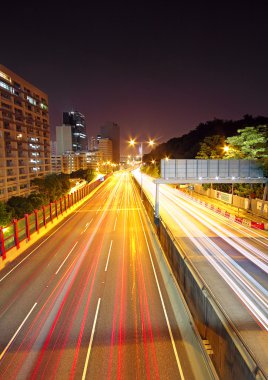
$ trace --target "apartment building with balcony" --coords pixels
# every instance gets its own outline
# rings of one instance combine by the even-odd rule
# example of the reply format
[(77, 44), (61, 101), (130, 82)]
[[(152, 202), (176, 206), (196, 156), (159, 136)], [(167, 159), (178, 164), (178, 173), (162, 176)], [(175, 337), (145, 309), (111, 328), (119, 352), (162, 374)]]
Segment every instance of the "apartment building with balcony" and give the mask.
[(50, 132), (48, 108), (48, 96), (43, 92), (4, 66), (0, 64), (0, 201), (6, 201), (12, 196), (18, 195), (21, 196), (28, 195), (31, 191), (31, 180), (37, 177), (41, 177), (51, 172), (50, 147)]

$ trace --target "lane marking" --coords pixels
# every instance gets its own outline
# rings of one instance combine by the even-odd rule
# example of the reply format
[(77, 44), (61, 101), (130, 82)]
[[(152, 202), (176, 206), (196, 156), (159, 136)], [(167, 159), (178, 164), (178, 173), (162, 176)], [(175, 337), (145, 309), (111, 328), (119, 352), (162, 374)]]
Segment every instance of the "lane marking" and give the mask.
[(138, 211), (141, 222), (142, 228), (150, 258), (157, 286), (161, 302), (165, 317), (172, 345), (176, 360), (180, 375), (182, 380), (186, 380), (183, 373), (181, 364), (179, 358), (176, 346), (171, 328), (165, 305), (159, 283), (155, 268), (152, 257), (151, 252), (147, 238), (144, 227), (142, 219), (140, 213), (140, 211)]
[(105, 273), (107, 270), (107, 269), (109, 261), (111, 250), (113, 242), (113, 240), (111, 240), (109, 251), (107, 260), (105, 268)]
[(58, 269), (55, 273), (56, 276), (60, 270), (70, 255), (78, 243), (78, 241), (77, 241), (72, 248), (62, 263)]
[(7, 345), (3, 351), (0, 356), (0, 361), (1, 361), (6, 352), (18, 334), (28, 318), (34, 309), (36, 307), (37, 303), (35, 303), (22, 322), (19, 327), (16, 331)]
[(94, 319), (93, 327), (92, 330), (89, 344), (87, 354), (84, 368), (82, 378), (82, 380), (85, 380), (88, 366), (89, 359), (91, 351), (94, 334), (97, 320), (99, 310), (101, 299), (102, 298), (99, 298)]
[(115, 232), (117, 221), (117, 217), (116, 217), (114, 225), (114, 230)]
[(87, 230), (91, 223), (93, 219), (93, 217), (90, 222), (86, 223), (84, 230), (79, 234), (81, 235), (82, 234)]

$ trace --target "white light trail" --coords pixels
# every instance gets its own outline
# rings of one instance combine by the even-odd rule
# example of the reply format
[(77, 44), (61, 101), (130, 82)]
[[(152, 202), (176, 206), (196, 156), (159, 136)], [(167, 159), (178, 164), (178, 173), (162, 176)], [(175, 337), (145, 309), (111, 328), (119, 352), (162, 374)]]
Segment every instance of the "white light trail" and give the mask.
[[(208, 261), (228, 284), (264, 328), (268, 331), (268, 291), (261, 283), (242, 267), (239, 262), (232, 258), (230, 253), (234, 254), (238, 253), (242, 255), (260, 270), (268, 274), (268, 257), (267, 253), (255, 247), (255, 246), (236, 235), (236, 231), (230, 223), (228, 229), (215, 222), (216, 217), (222, 224), (219, 215), (211, 212), (206, 208), (195, 202), (177, 194), (175, 195), (174, 189), (165, 185), (160, 185), (160, 212), (164, 211), (170, 216), (164, 221), (172, 226), (168, 221), (173, 220), (178, 227), (189, 239), (194, 246)], [(145, 175), (143, 177), (143, 187), (152, 202), (154, 201), (155, 185), (149, 177)], [(199, 223), (212, 231), (214, 236), (221, 237), (218, 244), (198, 227)], [(254, 230), (254, 242), (258, 241), (257, 236), (263, 238), (263, 235), (258, 235)], [(140, 177), (136, 170), (133, 174), (139, 182)], [(239, 232), (244, 234), (245, 226), (241, 226)], [(196, 224), (192, 218), (198, 222)]]

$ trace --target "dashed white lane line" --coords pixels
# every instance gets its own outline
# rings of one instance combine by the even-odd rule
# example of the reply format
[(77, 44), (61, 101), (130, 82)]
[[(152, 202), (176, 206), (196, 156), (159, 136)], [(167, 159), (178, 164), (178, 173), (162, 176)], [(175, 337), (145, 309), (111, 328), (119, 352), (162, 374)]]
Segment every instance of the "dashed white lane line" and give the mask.
[(78, 243), (78, 241), (77, 241), (72, 248), (62, 263), (58, 269), (55, 273), (56, 276), (60, 270), (70, 255)]
[(91, 219), (91, 221), (87, 223), (86, 224), (84, 230), (79, 234), (81, 235), (87, 230), (91, 223), (93, 219)]
[(82, 378), (82, 380), (85, 380), (86, 378), (86, 376), (88, 365), (90, 355), (93, 341), (95, 330), (98, 315), (101, 299), (102, 298), (99, 298), (94, 319), (93, 327), (92, 330), (89, 344), (87, 354), (85, 363)]
[(105, 271), (107, 271), (109, 260), (112, 247), (113, 241), (114, 240), (111, 240), (110, 247), (109, 246), (109, 251), (106, 264), (105, 269)]
[(6, 352), (18, 334), (28, 318), (36, 306), (37, 304), (36, 302), (32, 307), (31, 309), (26, 316), (16, 331), (9, 342), (5, 348), (2, 352), (0, 356), (0, 361), (1, 361)]

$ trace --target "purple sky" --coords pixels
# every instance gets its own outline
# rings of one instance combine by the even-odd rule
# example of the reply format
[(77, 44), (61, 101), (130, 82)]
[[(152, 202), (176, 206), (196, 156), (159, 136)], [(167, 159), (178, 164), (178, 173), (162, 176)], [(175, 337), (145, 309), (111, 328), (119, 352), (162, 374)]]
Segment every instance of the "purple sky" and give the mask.
[[(254, 2), (238, 0), (234, 2), (192, 1), (182, 5), (163, 1), (145, 2), (100, 2), (86, 7), (79, 2), (63, 7), (53, 4), (24, 2), (12, 9), (12, 17), (2, 17), (1, 22), (2, 37), (0, 62), (47, 93), (49, 97), (51, 128), (62, 122), (62, 112), (75, 109), (86, 115), (88, 135), (97, 135), (101, 124), (107, 121), (117, 122), (121, 127), (122, 144), (131, 135), (138, 135), (143, 141), (149, 136), (161, 138), (161, 142), (188, 132), (200, 123), (215, 118), (238, 119), (247, 114), (268, 116), (268, 34), (267, 21), (268, 7), (265, 1)], [(1, 14), (11, 14), (6, 1), (2, 6)]]

